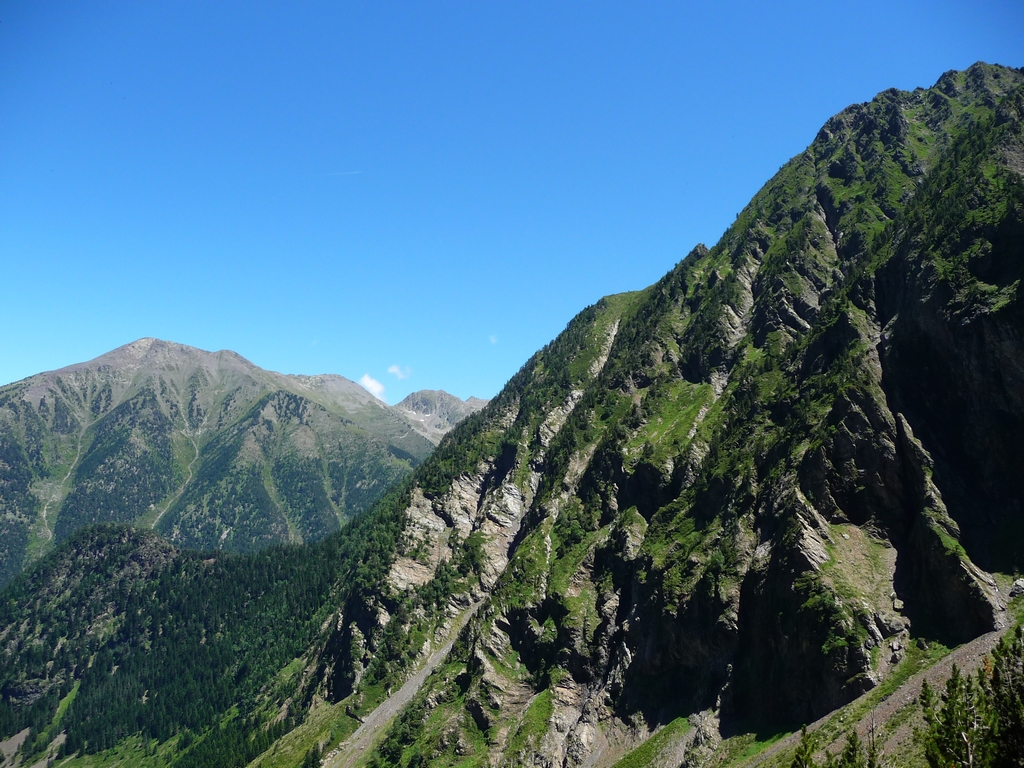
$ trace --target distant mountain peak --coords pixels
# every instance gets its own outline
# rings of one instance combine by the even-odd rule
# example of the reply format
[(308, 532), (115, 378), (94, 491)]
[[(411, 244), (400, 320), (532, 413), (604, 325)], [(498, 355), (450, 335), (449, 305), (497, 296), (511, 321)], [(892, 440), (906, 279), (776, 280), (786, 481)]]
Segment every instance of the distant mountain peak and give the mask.
[(403, 413), (420, 433), (435, 443), (461, 420), (485, 407), (489, 401), (473, 397), (463, 400), (443, 390), (420, 390), (410, 394), (393, 407)]
[(464, 402), (458, 397), (443, 390), (436, 390), (424, 389), (409, 394), (398, 405), (420, 413), (430, 412), (440, 406), (461, 406)]
[(145, 336), (89, 360), (32, 376), (0, 388), (0, 430), (9, 426), (19, 481), (16, 491), (7, 486), (0, 466), (0, 565), (0, 586), (14, 576), (23, 565), (32, 540), (35, 553), (89, 523), (114, 521), (154, 527), (177, 544), (203, 548), (249, 549), (280, 541), (309, 541), (323, 536), (374, 502), (386, 487), (416, 466), (460, 418), (480, 407), (439, 391), (422, 400), (433, 405), (418, 413), (386, 405), (356, 383), (338, 374), (290, 375), (265, 370), (231, 350), (212, 351)]

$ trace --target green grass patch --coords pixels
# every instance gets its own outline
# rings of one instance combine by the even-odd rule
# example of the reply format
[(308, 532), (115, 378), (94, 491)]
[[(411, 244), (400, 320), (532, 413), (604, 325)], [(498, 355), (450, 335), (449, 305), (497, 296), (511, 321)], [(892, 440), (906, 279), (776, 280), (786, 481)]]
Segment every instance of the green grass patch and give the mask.
[[(773, 744), (788, 737), (791, 733), (783, 731), (759, 740), (755, 733), (740, 734), (725, 740), (719, 748), (716, 757), (717, 764), (722, 765), (741, 764), (760, 754)], [(773, 765), (788, 766), (790, 762), (788, 754), (786, 760), (774, 760)]]
[(547, 729), (548, 723), (553, 712), (552, 694), (549, 687), (537, 694), (530, 703), (522, 717), (518, 727), (508, 742), (505, 752), (505, 760), (511, 764), (515, 763), (521, 752), (529, 748), (536, 748)]
[(701, 410), (713, 400), (713, 390), (710, 384), (695, 384), (677, 378), (662, 386), (643, 402), (651, 410), (646, 421), (626, 445), (625, 452), (634, 462), (642, 457), (655, 464), (660, 464), (666, 457), (678, 455), (689, 444), (691, 431), (696, 423)]
[(325, 754), (354, 732), (360, 723), (345, 713), (347, 700), (334, 705), (323, 705), (309, 711), (304, 722), (274, 742), (272, 746), (250, 764), (251, 768), (292, 768), (301, 764), (307, 753), (316, 745), (322, 745)]
[(681, 717), (674, 720), (658, 731), (649, 739), (615, 763), (613, 768), (646, 768), (652, 764), (664, 749), (672, 744), (675, 740), (684, 736), (691, 726), (687, 717)]
[(495, 602), (504, 610), (536, 603), (542, 596), (548, 565), (548, 537), (553, 526), (551, 519), (547, 518), (533, 531), (527, 536), (516, 550), (510, 563), (495, 589)]

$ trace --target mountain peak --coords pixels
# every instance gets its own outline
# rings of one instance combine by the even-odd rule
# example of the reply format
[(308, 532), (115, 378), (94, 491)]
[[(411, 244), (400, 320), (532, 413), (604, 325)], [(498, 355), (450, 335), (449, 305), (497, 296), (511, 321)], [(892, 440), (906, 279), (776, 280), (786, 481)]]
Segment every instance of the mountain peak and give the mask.
[[(288, 375), (264, 370), (231, 350), (211, 351), (145, 336), (89, 360), (39, 374), (0, 388), (0, 427), (11, 426), (19, 446), (11, 459), (24, 481), (14, 493), (5, 485), (0, 461), (0, 510), (10, 514), (0, 521), (0, 586), (14, 576), (25, 561), (30, 531), (38, 531), (44, 546), (64, 539), (84, 524), (113, 521), (153, 526), (177, 544), (203, 548), (247, 549), (281, 541), (307, 541), (322, 537), (372, 504), (388, 485), (402, 477), (427, 456), (450, 424), (428, 431), (422, 421), (377, 400), (356, 383), (336, 374)], [(260, 467), (261, 486), (240, 504), (231, 489)], [(49, 455), (38, 446), (41, 440), (58, 448)], [(47, 501), (39, 506), (34, 498), (45, 491)], [(235, 518), (244, 507), (247, 516), (241, 524)], [(72, 460), (71, 467), (51, 463)], [(307, 489), (323, 487), (310, 497)], [(26, 457), (36, 456), (35, 469)]]
[(489, 401), (471, 397), (465, 401), (443, 390), (420, 390), (410, 394), (394, 407), (405, 415), (419, 432), (433, 442), (438, 442), (442, 436), (464, 418), (484, 408)]

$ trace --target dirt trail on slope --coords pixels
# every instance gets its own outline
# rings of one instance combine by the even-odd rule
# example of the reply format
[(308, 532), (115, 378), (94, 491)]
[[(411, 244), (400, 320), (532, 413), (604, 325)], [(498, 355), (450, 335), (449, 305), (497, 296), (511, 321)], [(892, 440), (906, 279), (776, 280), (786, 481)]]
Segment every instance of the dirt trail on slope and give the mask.
[(47, 535), (46, 542), (52, 541), (54, 534), (53, 527), (48, 524), (47, 515), (50, 504), (59, 499), (63, 499), (66, 494), (63, 493), (65, 485), (76, 467), (81, 457), (82, 444), (86, 427), (82, 426), (79, 432), (76, 455), (69, 468), (67, 473), (45, 503), (41, 512), (41, 518), (43, 529)]
[[(920, 693), (922, 682), (926, 680), (933, 689), (941, 690), (949, 676), (955, 663), (961, 671), (972, 672), (979, 667), (984, 657), (990, 653), (1007, 630), (1002, 629), (981, 636), (970, 642), (960, 646), (928, 668), (912, 676), (891, 694), (865, 713), (854, 725), (859, 737), (865, 744), (873, 726), (879, 740), (883, 755), (897, 755), (906, 750), (913, 738), (913, 718), (897, 727), (892, 733), (888, 733), (886, 727), (890, 720), (908, 706), (917, 707), (915, 703)], [(752, 768), (769, 763), (778, 753), (795, 748), (800, 739), (800, 732), (779, 741), (741, 765), (745, 768)], [(827, 746), (827, 751), (835, 752), (845, 744), (845, 735), (853, 723), (845, 724), (841, 736)], [(838, 713), (832, 712), (807, 727), (808, 733), (812, 733), (836, 717)], [(870, 691), (847, 706), (855, 706), (857, 702), (871, 695)]]
[[(189, 439), (193, 446), (195, 454), (187, 467), (188, 476), (182, 484), (177, 492), (166, 504), (154, 520), (150, 527), (155, 530), (160, 520), (169, 509), (181, 496), (193, 477), (193, 467), (199, 457), (199, 450), (198, 445), (194, 437), (182, 431), (182, 433)], [(202, 435), (202, 429), (198, 434)]]
[(327, 768), (351, 768), (371, 749), (374, 743), (395, 717), (411, 700), (429, 676), (449, 654), (460, 632), (480, 607), (481, 603), (476, 603), (468, 608), (460, 615), (445, 644), (431, 655), (420, 669), (408, 678), (403, 686), (383, 702), (368, 716), (354, 733), (324, 758), (321, 765)]

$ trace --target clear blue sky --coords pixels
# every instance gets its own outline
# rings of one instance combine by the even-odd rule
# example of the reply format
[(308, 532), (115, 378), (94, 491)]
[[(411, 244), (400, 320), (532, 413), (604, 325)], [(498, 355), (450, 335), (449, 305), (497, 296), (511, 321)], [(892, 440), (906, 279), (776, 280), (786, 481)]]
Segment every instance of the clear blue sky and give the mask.
[(606, 294), (641, 288), (661, 277), (698, 242), (713, 244), (743, 205), (783, 162), (806, 147), (827, 117), (888, 87), (929, 86), (947, 69), (962, 69), (979, 60), (1024, 67), (1024, 4), (1018, 0), (961, 2), (626, 3), (582, 2), (6, 2), (0, 3), (0, 383), (87, 359), (142, 336), (154, 336), (208, 349), (233, 349), (262, 367), (293, 373), (336, 372), (358, 381), (365, 373), (382, 383), (390, 403), (417, 388), (442, 388), (461, 396), (492, 396), (534, 351), (558, 333), (575, 313)]

